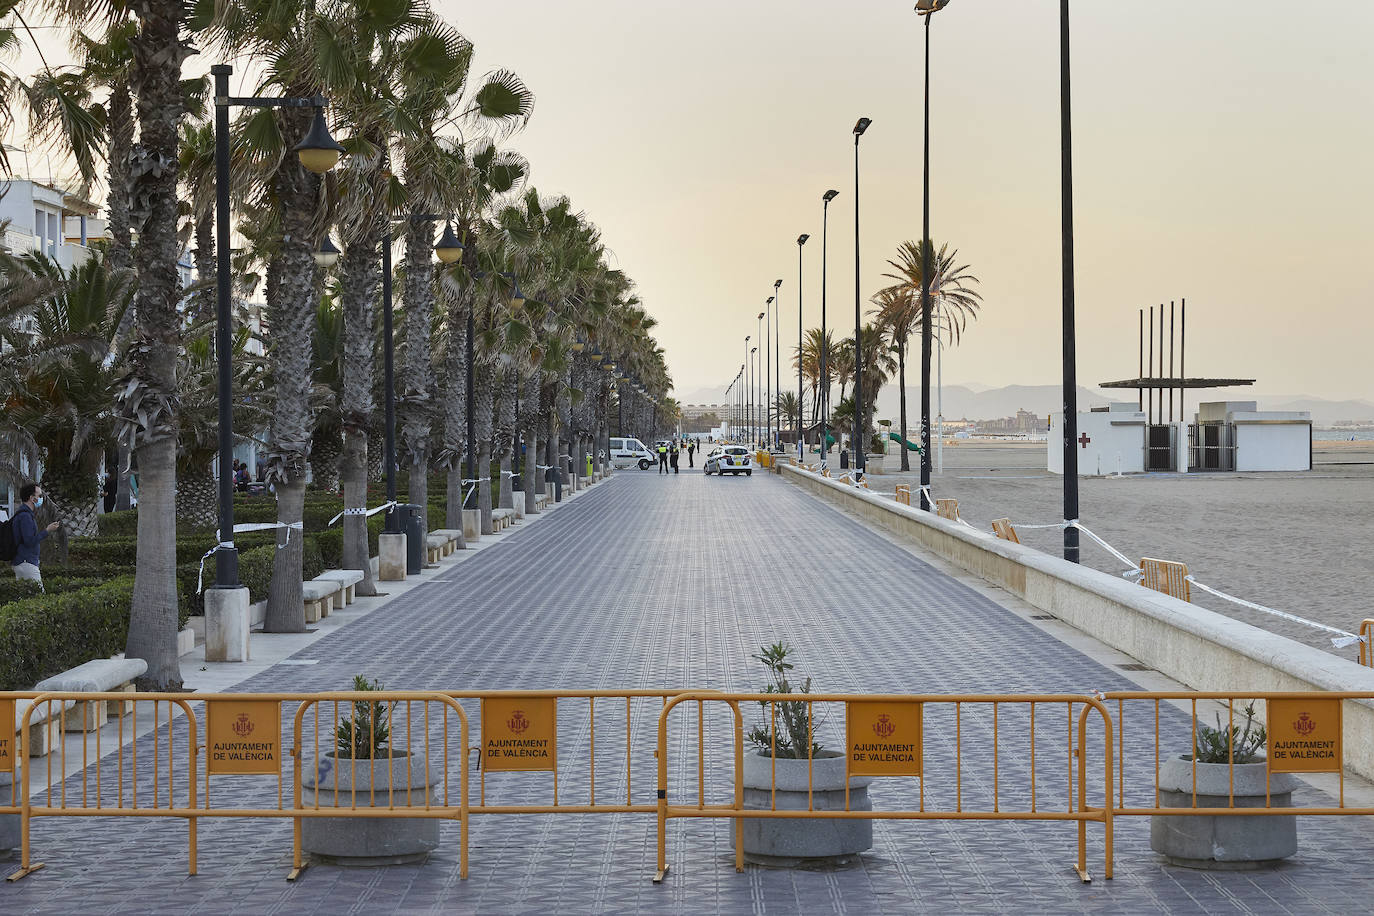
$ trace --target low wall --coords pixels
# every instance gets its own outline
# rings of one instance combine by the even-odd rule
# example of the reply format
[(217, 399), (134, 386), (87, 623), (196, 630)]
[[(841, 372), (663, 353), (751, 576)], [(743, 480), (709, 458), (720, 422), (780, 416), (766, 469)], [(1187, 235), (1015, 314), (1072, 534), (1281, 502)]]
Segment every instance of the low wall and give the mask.
[[(1374, 692), (1374, 670), (1114, 576), (936, 517), (886, 498), (789, 466), (782, 466), (783, 477), (823, 499), (936, 554), (1197, 691), (1324, 691)], [(1351, 700), (1344, 703), (1345, 765), (1374, 780), (1374, 701)]]

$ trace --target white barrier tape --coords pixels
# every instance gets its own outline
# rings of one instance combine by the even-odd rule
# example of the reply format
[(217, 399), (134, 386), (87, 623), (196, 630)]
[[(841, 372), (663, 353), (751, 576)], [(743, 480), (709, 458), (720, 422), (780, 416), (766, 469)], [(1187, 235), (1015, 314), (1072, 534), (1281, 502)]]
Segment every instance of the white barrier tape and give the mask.
[(481, 477), (483, 478), (469, 479), (464, 479), (460, 482), (463, 484), (477, 484), (481, 482), (490, 482), (491, 478), (489, 477)]
[(1254, 603), (1220, 591), (1197, 581), (1191, 574), (1184, 579), (1200, 589), (1222, 599), (1256, 611), (1269, 614), (1327, 632), (1337, 634), (1339, 638), (1332, 638), (1332, 645), (1340, 649), (1363, 641), (1361, 636), (1291, 614)]
[(202, 594), (204, 589), (203, 582), (204, 562), (221, 548), (227, 548), (231, 549), (235, 546), (233, 541), (221, 541), (209, 550), (200, 558), (198, 577), (197, 595)]
[(507, 471), (503, 470), (499, 472), (501, 477), (514, 477), (515, 473), (512, 471)]
[(1080, 523), (1077, 519), (1066, 521), (1065, 525), (1073, 527), (1086, 534), (1110, 553), (1121, 562), (1128, 567), (1128, 571), (1122, 574), (1126, 578), (1139, 578), (1142, 574), (1138, 563), (1130, 559)]
[(936, 513), (936, 504), (929, 484), (922, 486), (918, 486), (918, 495), (922, 494), (925, 496), (927, 508), (926, 511), (933, 514)]
[(327, 527), (336, 523), (341, 517), (348, 516), (356, 516), (360, 515), (366, 518), (400, 504), (394, 501), (390, 501), (368, 511), (365, 507), (347, 508), (329, 520)]

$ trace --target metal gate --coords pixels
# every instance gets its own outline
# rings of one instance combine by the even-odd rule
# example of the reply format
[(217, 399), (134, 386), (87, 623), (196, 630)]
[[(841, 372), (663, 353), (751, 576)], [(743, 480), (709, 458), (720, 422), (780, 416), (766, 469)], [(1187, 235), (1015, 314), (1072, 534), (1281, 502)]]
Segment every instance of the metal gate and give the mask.
[(1234, 426), (1224, 423), (1201, 423), (1188, 426), (1189, 444), (1189, 471), (1235, 471), (1235, 433)]

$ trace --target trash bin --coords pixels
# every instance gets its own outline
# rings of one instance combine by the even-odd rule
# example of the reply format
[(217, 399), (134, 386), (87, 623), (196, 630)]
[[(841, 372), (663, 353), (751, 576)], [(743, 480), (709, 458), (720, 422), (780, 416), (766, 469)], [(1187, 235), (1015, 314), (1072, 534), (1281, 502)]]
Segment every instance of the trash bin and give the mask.
[(423, 569), (425, 558), (424, 534), (421, 514), (423, 507), (413, 504), (398, 504), (395, 510), (399, 516), (399, 530), (407, 536), (406, 575), (419, 574)]
[(841, 450), (840, 455), (840, 469), (849, 469), (849, 455), (848, 451)]

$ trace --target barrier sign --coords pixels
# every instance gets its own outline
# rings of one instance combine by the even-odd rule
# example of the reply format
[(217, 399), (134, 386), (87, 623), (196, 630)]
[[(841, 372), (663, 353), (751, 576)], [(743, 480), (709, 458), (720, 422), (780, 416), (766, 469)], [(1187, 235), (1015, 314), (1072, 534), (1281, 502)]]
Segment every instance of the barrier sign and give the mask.
[(1339, 772), (1342, 768), (1342, 724), (1341, 701), (1336, 699), (1271, 699), (1268, 703), (1268, 764), (1271, 772)]
[(11, 700), (0, 700), (0, 727), (0, 751), (0, 772), (10, 772), (14, 764), (15, 758), (14, 744), (15, 702)]
[(207, 773), (212, 774), (275, 774), (279, 772), (281, 756), (280, 739), (280, 707), (276, 701), (261, 701), (211, 700), (206, 702), (207, 730)]
[(922, 703), (912, 701), (851, 701), (846, 704), (846, 720), (849, 776), (920, 776), (922, 772)]
[(556, 698), (525, 698), (484, 698), (481, 704), (482, 768), (494, 771), (556, 771)]

